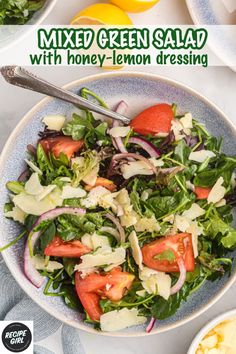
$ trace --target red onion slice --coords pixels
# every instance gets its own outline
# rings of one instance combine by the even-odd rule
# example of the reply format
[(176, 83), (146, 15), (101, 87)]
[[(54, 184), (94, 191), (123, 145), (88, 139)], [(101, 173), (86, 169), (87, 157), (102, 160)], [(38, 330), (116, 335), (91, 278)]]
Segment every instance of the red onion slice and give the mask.
[[(111, 137), (113, 145), (116, 149), (123, 153), (127, 153), (127, 151), (124, 145), (121, 137), (116, 137), (118, 138)], [(128, 106), (125, 101), (122, 100), (117, 106), (116, 110), (115, 111), (120, 114), (123, 115), (125, 115), (128, 109)], [(114, 119), (113, 122), (112, 127), (116, 127), (120, 126), (120, 122), (119, 121)]]
[(160, 151), (157, 149), (155, 145), (148, 141), (140, 137), (131, 137), (128, 142), (131, 143), (137, 144), (138, 145), (150, 155), (150, 157), (152, 157), (159, 158), (161, 155)]
[(155, 174), (157, 174), (157, 170), (155, 166), (146, 158), (141, 155), (136, 154), (132, 153), (120, 153), (122, 154), (117, 154), (113, 156), (111, 164), (115, 165), (114, 164), (114, 160), (115, 161), (127, 158), (131, 158), (145, 162), (153, 172)]
[(126, 238), (124, 229), (120, 223), (118, 219), (111, 214), (108, 213), (104, 216), (107, 216), (105, 217), (112, 221), (117, 228), (118, 232), (119, 230), (120, 238), (120, 243), (124, 243)]
[[(26, 244), (24, 252), (24, 270), (25, 274), (27, 277), (32, 283), (34, 285), (38, 288), (42, 286), (44, 281), (44, 277), (38, 272), (34, 265), (33, 260), (30, 254), (29, 245), (29, 239), (28, 237)], [(33, 226), (32, 230), (42, 222), (42, 221), (47, 220), (52, 220), (59, 216), (63, 214), (76, 215), (83, 215), (85, 214), (85, 210), (80, 208), (64, 207), (60, 208), (53, 209), (41, 215), (37, 220)], [(40, 235), (40, 234), (39, 230), (38, 232), (33, 232), (30, 237), (32, 249), (33, 249), (37, 240)]]
[(152, 317), (146, 329), (146, 333), (150, 333), (153, 328), (155, 324), (156, 320), (154, 317)]
[(170, 293), (171, 295), (175, 294), (180, 291), (180, 290), (184, 284), (186, 279), (186, 269), (185, 267), (183, 258), (178, 258), (177, 261), (179, 267), (180, 275), (178, 280), (175, 285), (171, 288)]

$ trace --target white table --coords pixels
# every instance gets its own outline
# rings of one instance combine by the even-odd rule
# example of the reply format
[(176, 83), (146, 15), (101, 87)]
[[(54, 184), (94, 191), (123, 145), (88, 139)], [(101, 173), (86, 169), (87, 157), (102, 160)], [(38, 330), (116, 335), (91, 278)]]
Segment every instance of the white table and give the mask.
[[(196, 332), (208, 321), (219, 314), (235, 307), (236, 283), (215, 305), (204, 314), (185, 325), (173, 331), (157, 335), (152, 335), (148, 337), (127, 339), (123, 338), (108, 338), (80, 332), (81, 340), (85, 348), (86, 354), (186, 354), (189, 345)], [(197, 90), (219, 106), (236, 125), (235, 95), (236, 85), (236, 74), (226, 67), (194, 68), (177, 68), (163, 67), (147, 68), (141, 67), (138, 71), (151, 72), (175, 79)], [(0, 78), (0, 103), (1, 107), (0, 118), (1, 123), (0, 130), (1, 134), (0, 149), (21, 117), (40, 99), (40, 95), (28, 91), (27, 95), (23, 90), (6, 85)], [(136, 24), (192, 24), (184, 0), (162, 0), (155, 8), (145, 13), (131, 16)], [(78, 78), (97, 73), (102, 70), (94, 68), (51, 68), (34, 68), (34, 72), (59, 85), (65, 84)], [(46, 24), (68, 23), (77, 11), (87, 5), (97, 2), (92, 0), (71, 0), (67, 1), (59, 0), (53, 12), (46, 20)], [(59, 331), (51, 337), (39, 343), (58, 354), (62, 354)]]

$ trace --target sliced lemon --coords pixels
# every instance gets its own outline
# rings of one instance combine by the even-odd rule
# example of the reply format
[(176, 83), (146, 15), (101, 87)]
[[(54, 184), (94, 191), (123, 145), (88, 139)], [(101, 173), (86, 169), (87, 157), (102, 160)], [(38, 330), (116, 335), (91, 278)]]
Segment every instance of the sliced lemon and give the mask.
[(114, 5), (110, 4), (105, 4), (99, 3), (101, 4), (95, 4), (88, 7), (76, 14), (69, 24), (74, 25), (105, 25), (103, 24), (110, 25), (132, 25), (132, 22), (128, 15), (120, 8)]
[(110, 0), (111, 3), (118, 6), (119, 7), (125, 11), (132, 12), (142, 12), (147, 10), (154, 6), (155, 4), (159, 2), (159, 0)]

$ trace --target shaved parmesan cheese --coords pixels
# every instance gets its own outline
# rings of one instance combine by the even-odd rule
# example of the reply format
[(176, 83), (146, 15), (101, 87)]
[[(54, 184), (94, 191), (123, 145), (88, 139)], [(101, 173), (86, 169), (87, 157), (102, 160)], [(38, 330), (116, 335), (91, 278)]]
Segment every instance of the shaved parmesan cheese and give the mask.
[(209, 150), (201, 150), (199, 151), (195, 151), (190, 153), (189, 158), (189, 160), (195, 161), (200, 163), (204, 162), (207, 158), (211, 158), (216, 156), (214, 152)]
[(40, 175), (41, 175), (43, 174), (41, 170), (31, 161), (27, 159), (24, 160), (27, 164), (32, 170)]
[(168, 136), (168, 133), (160, 132), (154, 135), (157, 137), (163, 138)]
[(180, 123), (182, 124), (183, 128), (187, 129), (191, 129), (193, 128), (192, 119), (192, 115), (191, 113), (187, 113), (183, 116), (185, 117), (180, 118)]
[(132, 252), (132, 254), (136, 264), (137, 264), (140, 269), (143, 269), (143, 267), (142, 263), (143, 259), (141, 249), (139, 245), (138, 237), (137, 236), (135, 231), (132, 231), (130, 235), (129, 234), (129, 239)]
[(4, 216), (9, 218), (13, 218), (14, 221), (17, 221), (23, 224), (24, 224), (25, 219), (26, 215), (26, 213), (22, 210), (16, 206), (14, 206), (12, 210), (4, 213)]
[(176, 227), (179, 231), (183, 232), (187, 232), (186, 231), (190, 225), (191, 221), (192, 220), (190, 220), (186, 217), (181, 215), (177, 215), (175, 216), (174, 227)]
[(36, 172), (32, 174), (29, 179), (25, 184), (25, 189), (26, 193), (33, 195), (35, 195), (40, 194), (43, 190), (44, 189), (40, 182), (39, 178), (38, 173), (36, 173)]
[(75, 187), (68, 186), (64, 186), (62, 190), (62, 194), (61, 197), (62, 199), (79, 198), (85, 197), (87, 194), (85, 190), (79, 187), (75, 188)]
[(160, 167), (164, 165), (164, 161), (160, 158), (151, 157), (150, 159), (149, 157), (149, 161), (156, 167)]
[(142, 232), (146, 231), (151, 232), (159, 231), (160, 230), (160, 226), (158, 222), (154, 216), (150, 217), (152, 218), (143, 217), (138, 219), (135, 225), (134, 226), (136, 231), (138, 232)]
[(114, 127), (109, 130), (109, 134), (113, 137), (116, 138), (121, 137), (125, 137), (129, 134), (130, 130), (130, 127), (128, 126), (117, 126), (119, 127)]
[(184, 138), (185, 135), (182, 134), (183, 128), (182, 124), (176, 119), (174, 120), (172, 120), (171, 125), (171, 130), (173, 131), (175, 138), (176, 141), (178, 141)]
[(71, 164), (72, 168), (75, 163), (78, 167), (82, 167), (84, 165), (84, 161), (85, 161), (84, 157), (80, 156), (76, 157), (71, 159)]
[(136, 291), (136, 294), (141, 297), (145, 297), (146, 295), (146, 290), (138, 290), (140, 291)]
[(83, 244), (93, 250), (100, 248), (111, 250), (111, 249), (108, 237), (106, 236), (98, 235), (95, 233), (93, 234), (86, 234), (82, 236), (81, 240), (82, 244)]
[(141, 195), (141, 198), (139, 198), (143, 201), (146, 201), (149, 197), (149, 196), (152, 192), (154, 190), (150, 189), (147, 189), (143, 191)]
[(109, 233), (110, 235), (114, 236), (117, 241), (119, 242), (120, 240), (120, 235), (118, 231), (118, 230), (108, 226), (105, 226), (101, 228), (101, 232)]
[(163, 219), (164, 222), (168, 222), (172, 224), (173, 224), (175, 219), (175, 215), (173, 214), (171, 214), (169, 215), (164, 218)]
[(195, 259), (198, 255), (198, 236), (202, 235), (203, 233), (203, 227), (199, 227), (197, 221), (193, 221), (189, 224), (191, 225), (186, 229), (186, 232), (191, 234), (192, 236), (192, 242), (194, 255)]
[(189, 209), (184, 211), (182, 215), (182, 216), (186, 217), (191, 220), (193, 220), (205, 214), (205, 210), (198, 205), (197, 203), (193, 203)]
[(138, 310), (135, 308), (130, 309), (124, 308), (122, 308), (124, 309), (111, 311), (104, 314), (100, 317), (100, 323), (102, 332), (103, 331), (111, 332), (114, 331), (118, 331), (125, 328), (136, 325), (144, 324), (146, 322), (147, 318), (143, 316), (139, 316)]
[(158, 294), (165, 299), (168, 300), (169, 296), (170, 296), (171, 282), (171, 277), (163, 272), (159, 272), (155, 270), (151, 269), (147, 267), (143, 267), (143, 269), (139, 272), (139, 276), (142, 281), (142, 285), (145, 290), (146, 290), (148, 294)]
[(36, 200), (39, 201), (43, 199), (48, 195), (56, 188), (58, 187), (55, 185), (47, 185), (49, 186), (43, 187), (43, 191), (41, 193), (36, 196)]
[(224, 199), (222, 199), (214, 205), (217, 207), (220, 207), (226, 205), (226, 199), (222, 198)]
[(101, 186), (97, 186), (91, 190), (87, 196), (87, 198), (83, 199), (81, 202), (82, 205), (87, 208), (94, 207), (96, 207), (98, 204), (102, 196), (106, 195), (111, 193), (105, 188)]
[(44, 258), (37, 255), (33, 257), (33, 262), (36, 269), (41, 270), (45, 270), (49, 272), (54, 272), (56, 270), (62, 269), (64, 265), (56, 261), (49, 261), (48, 264), (45, 264), (45, 260)]
[(121, 171), (124, 178), (124, 179), (128, 179), (136, 175), (151, 175), (154, 173), (152, 169), (143, 161), (128, 161), (128, 162), (122, 165), (121, 167)]
[(189, 190), (194, 191), (195, 189), (194, 183), (193, 185), (190, 181), (186, 181), (186, 186)]
[(215, 184), (212, 188), (209, 194), (207, 199), (208, 203), (216, 203), (220, 201), (224, 196), (226, 192), (226, 188), (221, 185), (225, 182), (224, 181), (223, 177), (219, 177)]
[(61, 176), (60, 181), (65, 182), (71, 183), (69, 182), (71, 182), (71, 178), (69, 177), (62, 177)]
[(125, 262), (126, 250), (122, 247), (118, 247), (113, 250), (111, 249), (105, 249), (99, 248), (96, 252), (87, 254), (81, 256), (81, 260), (82, 262), (78, 265), (77, 265), (75, 269), (81, 271), (85, 270), (92, 267), (97, 267), (107, 265), (119, 265)]
[(121, 223), (122, 226), (129, 227), (134, 225), (137, 223), (138, 217), (137, 213), (133, 210), (128, 192), (124, 187), (117, 195), (116, 198), (117, 203), (119, 204), (123, 211), (122, 215), (120, 215), (120, 219)]
[(96, 182), (98, 175), (99, 169), (100, 167), (98, 163), (92, 170), (92, 171), (85, 176), (85, 177), (81, 180), (85, 183), (91, 186), (93, 186), (97, 183)]
[[(86, 277), (88, 275), (94, 273), (99, 273), (98, 269), (95, 267), (90, 267), (92, 268), (88, 268), (80, 271), (80, 276), (82, 279)], [(75, 265), (74, 271), (76, 271), (76, 267)]]
[(65, 121), (66, 120), (64, 116), (60, 115), (46, 115), (42, 121), (47, 127), (50, 130), (60, 131), (64, 125)]
[(61, 192), (60, 192), (59, 188), (57, 188), (53, 191), (43, 199), (39, 201), (37, 200), (35, 196), (27, 194), (28, 193), (23, 192), (19, 194), (14, 196), (13, 199), (14, 204), (21, 209), (27, 214), (36, 215), (38, 216), (58, 206), (62, 206), (62, 200), (60, 197)]

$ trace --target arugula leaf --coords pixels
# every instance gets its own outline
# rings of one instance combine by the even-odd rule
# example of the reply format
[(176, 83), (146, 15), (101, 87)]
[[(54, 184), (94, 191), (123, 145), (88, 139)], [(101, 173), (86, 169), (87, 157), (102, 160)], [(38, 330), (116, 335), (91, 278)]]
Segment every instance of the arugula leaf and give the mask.
[(174, 152), (175, 153), (174, 158), (178, 161), (185, 165), (187, 163), (190, 152), (191, 152), (191, 148), (187, 145), (184, 139), (181, 139), (178, 143), (178, 144), (175, 149)]
[(84, 309), (80, 301), (75, 289), (74, 285), (70, 284), (65, 284), (63, 283), (60, 288), (60, 292), (64, 295), (62, 295), (66, 305), (72, 309), (78, 310), (81, 313), (85, 312), (84, 311)]
[(171, 250), (166, 250), (161, 253), (153, 257), (155, 259), (161, 261), (166, 260), (171, 263), (173, 263), (176, 258), (174, 252)]
[(35, 246), (35, 250), (37, 254), (41, 254), (44, 255), (44, 251), (48, 244), (52, 241), (56, 234), (56, 227), (54, 222), (51, 222), (43, 231), (40, 235)]
[(196, 186), (209, 187), (213, 186), (219, 177), (223, 177), (224, 179), (225, 184), (227, 187), (230, 183), (234, 169), (236, 168), (236, 158), (226, 157), (224, 156), (220, 161), (215, 168), (210, 168), (212, 169), (205, 170), (197, 174), (197, 175), (194, 179), (194, 185)]
[(235, 246), (236, 246), (236, 231), (233, 227), (229, 225), (220, 218), (219, 214), (215, 211), (213, 215), (211, 215), (207, 221), (203, 223), (207, 236), (214, 239), (218, 237), (220, 243), (226, 248), (230, 249)]
[(188, 194), (183, 191), (180, 191), (170, 196), (154, 196), (153, 198), (151, 194), (151, 196), (145, 203), (145, 204), (149, 209), (153, 211), (157, 219), (159, 219), (171, 214), (184, 210), (192, 203), (193, 197), (189, 194)]
[(167, 301), (163, 298), (159, 296), (156, 297), (156, 300), (154, 304), (151, 308), (151, 315), (159, 320), (163, 320), (175, 314), (178, 309), (179, 308), (182, 301), (186, 301), (188, 295), (189, 295), (190, 291), (190, 287), (186, 284), (184, 284), (184, 285), (180, 291), (174, 295), (171, 295)]

